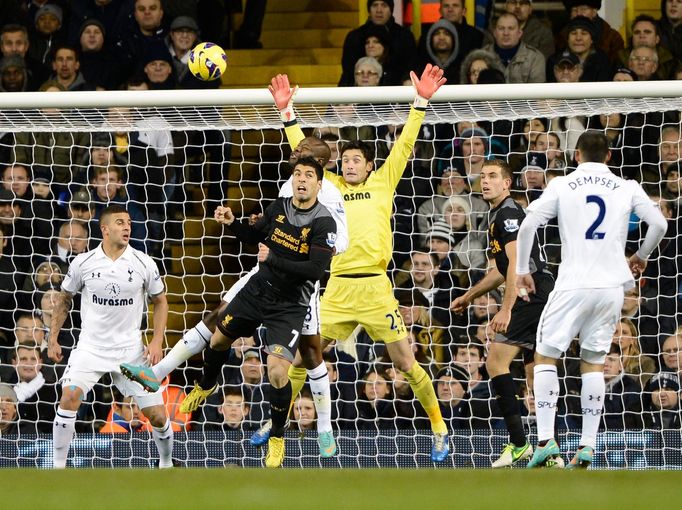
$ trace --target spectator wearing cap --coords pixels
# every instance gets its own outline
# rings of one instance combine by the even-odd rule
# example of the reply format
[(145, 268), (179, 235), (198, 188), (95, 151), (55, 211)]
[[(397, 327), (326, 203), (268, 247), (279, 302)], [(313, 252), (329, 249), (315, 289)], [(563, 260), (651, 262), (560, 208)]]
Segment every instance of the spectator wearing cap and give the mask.
[(583, 72), (582, 64), (578, 56), (568, 50), (564, 50), (557, 56), (552, 57), (548, 61), (548, 74), (550, 70), (549, 68), (551, 65), (552, 80), (547, 80), (562, 83), (575, 83), (579, 82)]
[(379, 29), (386, 33), (390, 42), (391, 50), (396, 57), (396, 74), (402, 78), (406, 78), (414, 67), (417, 54), (415, 39), (410, 30), (396, 23), (392, 14), (394, 7), (394, 0), (367, 0), (367, 7), (369, 15), (366, 23), (348, 33), (344, 42), (342, 57), (342, 83), (352, 82), (351, 78), (354, 74), (354, 67), (359, 58), (365, 56), (365, 42), (367, 33)]
[(493, 29), (494, 43), (484, 46), (485, 50), (495, 54), (499, 63), (504, 67), (504, 74), (507, 83), (542, 83), (546, 81), (545, 74), (545, 56), (537, 49), (528, 45), (522, 41), (523, 32), (518, 18), (513, 13), (505, 12), (499, 16)]
[(35, 291), (44, 292), (51, 289), (59, 289), (64, 278), (64, 274), (62, 273), (60, 268), (55, 262), (44, 261), (37, 265), (33, 278), (26, 278), (24, 286), (24, 290), (32, 293)]
[(458, 84), (460, 76), (460, 69), (464, 56), (460, 52), (460, 46), (458, 33), (456, 27), (449, 21), (445, 19), (440, 19), (433, 24), (429, 29), (426, 36), (424, 49), (418, 49), (417, 58), (416, 71), (419, 75), (428, 64), (436, 65), (444, 71), (444, 75), (448, 84)]
[(679, 430), (682, 426), (682, 415), (680, 407), (680, 382), (677, 374), (669, 372), (660, 372), (651, 378), (644, 389), (644, 416), (645, 424), (647, 428)]
[(529, 203), (538, 198), (547, 185), (545, 174), (547, 170), (547, 159), (545, 154), (537, 152), (528, 152), (526, 155), (526, 161), (521, 171), (519, 182), (521, 189), (525, 190), (528, 197)]
[(30, 44), (28, 50), (30, 57), (49, 67), (52, 52), (52, 48), (64, 42), (64, 38), (62, 33), (63, 11), (62, 7), (52, 3), (45, 3), (35, 12), (34, 21), (35, 30), (30, 31), (29, 36)]
[(164, 45), (167, 32), (162, 23), (164, 13), (161, 0), (134, 0), (134, 21), (119, 36), (114, 49), (118, 59), (122, 62), (125, 68), (125, 75), (130, 77), (139, 69), (147, 51), (150, 46)]
[(661, 45), (667, 48), (673, 55), (677, 61), (682, 61), (682, 8), (676, 0), (661, 0), (661, 17), (658, 21), (658, 27), (661, 40)]
[(475, 126), (463, 130), (460, 135), (449, 145), (444, 148), (439, 155), (440, 161), (449, 161), (451, 165), (459, 170), (467, 178), (471, 192), (480, 193), (480, 173), (484, 162), (490, 152), (490, 138), (487, 132), (482, 128)]
[(111, 45), (106, 43), (106, 29), (104, 24), (97, 19), (93, 18), (84, 21), (79, 28), (79, 36), (77, 44), (80, 50), (80, 70), (85, 80), (99, 90), (118, 90), (125, 80), (124, 71), (113, 50)]
[(450, 430), (465, 429), (470, 428), (470, 410), (468, 400), (468, 387), (469, 375), (467, 371), (458, 365), (449, 365), (439, 371), (434, 379), (434, 384), (437, 397), (439, 401), (439, 405), (443, 418), (446, 422)]
[(23, 58), (17, 55), (1, 57), (0, 62), (0, 92), (22, 92), (28, 90), (28, 76)]
[(154, 43), (147, 46), (141, 61), (141, 68), (148, 86), (150, 90), (167, 90), (174, 89), (176, 85), (176, 78), (172, 58), (165, 44)]
[(614, 71), (613, 81), (619, 82), (628, 81), (638, 81), (637, 75), (630, 69), (626, 67), (619, 67)]
[(660, 44), (659, 27), (655, 19), (649, 15), (641, 14), (634, 19), (631, 25), (631, 37), (629, 47), (619, 51), (617, 65), (620, 67), (628, 67), (630, 64), (630, 58), (632, 50), (643, 46), (655, 49), (658, 59), (658, 67), (656, 71), (656, 77), (659, 79), (673, 79), (672, 73), (677, 61), (673, 56), (669, 49)]
[(436, 176), (436, 192), (420, 205), (417, 212), (417, 240), (416, 245), (422, 246), (427, 242), (426, 234), (435, 220), (440, 219), (437, 211), (442, 210), (443, 205), (451, 196), (458, 196), (463, 198), (469, 203), (471, 214), (472, 230), (477, 231), (487, 215), (489, 208), (485, 201), (470, 193), (469, 182), (461, 171), (453, 167), (447, 167), (440, 176)]
[(94, 218), (94, 204), (88, 191), (87, 188), (83, 187), (75, 191), (72, 195), (67, 207), (67, 215), (68, 219), (88, 224)]
[(95, 20), (102, 24), (102, 31), (105, 37), (105, 46), (112, 46), (114, 42), (118, 40), (119, 35), (125, 31), (124, 27), (128, 25), (132, 15), (131, 2), (125, 2), (105, 0), (75, 0), (70, 2), (71, 11), (68, 17), (68, 42), (73, 45), (78, 45), (81, 37), (85, 22)]
[(166, 44), (171, 55), (175, 75), (180, 88), (184, 89), (199, 88), (212, 88), (220, 86), (220, 80), (216, 80), (207, 82), (199, 80), (192, 75), (189, 71), (188, 66), (190, 50), (199, 42), (199, 28), (194, 18), (187, 16), (177, 16), (171, 24), (169, 34), (166, 40)]
[[(593, 21), (584, 16), (576, 16), (569, 21), (566, 27), (567, 35), (567, 49), (579, 58), (583, 68), (583, 72), (580, 81), (585, 82), (606, 81), (610, 81), (612, 77), (612, 65), (606, 53), (594, 45), (594, 43), (597, 32)], [(552, 66), (548, 66), (548, 72), (553, 69), (554, 60), (550, 58)]]
[(34, 59), (27, 53), (30, 45), (29, 40), (28, 30), (25, 25), (15, 24), (9, 24), (0, 27), (0, 51), (4, 57), (17, 56), (23, 58), (28, 78), (26, 91), (36, 91), (43, 82), (48, 79), (50, 73), (48, 66)]
[[(619, 32), (610, 26), (604, 19), (600, 17), (598, 12), (602, 5), (602, 0), (564, 0), (564, 4), (569, 14), (571, 20), (577, 17), (584, 17), (590, 20), (593, 27), (593, 43), (595, 48), (602, 51), (611, 65), (617, 61), (619, 51), (623, 49), (625, 45), (622, 37)], [(562, 49), (567, 48), (568, 34), (568, 26), (561, 30), (557, 37), (557, 48)]]
[(77, 49), (73, 47), (64, 45), (59, 45), (54, 48), (51, 65), (53, 70), (51, 79), (59, 83), (68, 91), (80, 91), (93, 90), (96, 88), (86, 81), (83, 75), (80, 71), (80, 57)]
[(604, 377), (606, 388), (604, 407), (602, 415), (602, 428), (608, 429), (636, 429), (642, 427), (641, 387), (631, 378), (625, 375), (621, 350), (617, 344), (612, 344), (604, 363)]
[(528, 45), (533, 47), (541, 51), (546, 59), (555, 53), (554, 36), (550, 24), (534, 15), (533, 14), (533, 4), (532, 0), (523, 0), (509, 1), (505, 1), (505, 11), (513, 14), (520, 20), (520, 27), (523, 32), (522, 41)]

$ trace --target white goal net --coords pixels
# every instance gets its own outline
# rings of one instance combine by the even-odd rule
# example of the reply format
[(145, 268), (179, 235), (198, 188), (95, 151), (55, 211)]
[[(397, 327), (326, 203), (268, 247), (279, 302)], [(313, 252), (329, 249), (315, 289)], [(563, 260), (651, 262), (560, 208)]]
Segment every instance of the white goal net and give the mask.
[[(628, 294), (606, 366), (607, 392), (595, 466), (610, 468), (682, 468), (682, 448), (679, 374), (682, 370), (682, 333), (677, 339), (680, 238), (679, 234), (682, 85), (675, 82), (632, 83), (477, 86), (444, 87), (430, 105), (414, 151), (395, 193), (393, 218), (394, 252), (390, 273), (418, 362), (431, 374), (451, 435), (453, 453), (445, 466), (487, 467), (506, 441), (506, 432), (485, 368), (488, 322), (500, 305), (503, 289), (477, 299), (465, 315), (452, 314), (448, 304), (484, 275), (487, 264), (487, 206), (480, 197), (477, 175), (485, 159), (507, 160), (514, 171), (513, 197), (524, 204), (537, 198), (550, 177), (572, 171), (576, 139), (586, 129), (604, 130), (612, 146), (611, 168), (615, 174), (640, 181), (668, 218), (669, 231), (635, 290)], [(168, 349), (220, 302), (221, 294), (255, 264), (255, 247), (241, 244), (212, 220), (214, 207), (225, 202), (241, 217), (260, 212), (272, 201), (289, 173), (289, 151), (279, 115), (265, 89), (149, 92), (21, 93), (0, 95), (0, 466), (50, 466), (52, 422), (64, 365), (51, 363), (45, 350), (54, 299), (72, 256), (98, 246), (100, 213), (110, 202), (125, 205), (133, 218), (132, 245), (152, 255), (164, 276), (170, 308), (166, 340)], [(430, 466), (428, 421), (405, 381), (393, 369), (381, 345), (374, 345), (361, 329), (325, 353), (332, 381), (333, 421), (340, 451), (334, 459), (318, 458), (314, 414), (307, 388), (293, 408), (285, 466)], [(200, 372), (200, 356), (171, 374), (164, 396), (176, 430), (176, 457), (189, 466), (261, 465), (263, 453), (248, 444), (249, 435), (268, 417), (266, 376), (258, 336), (239, 341), (221, 375), (221, 390), (192, 416), (179, 414), (178, 405)], [(413, 91), (408, 86), (371, 89), (301, 89), (296, 97), (299, 121), (306, 133), (321, 137), (336, 151), (346, 140), (370, 141), (380, 164), (388, 155), (407, 116)], [(148, 421), (117, 394), (106, 376), (85, 399), (76, 419), (78, 436), (71, 449), (70, 466), (148, 466), (155, 454)], [(562, 450), (575, 450), (581, 425), (579, 360), (572, 350), (560, 364), (561, 388), (557, 426)], [(520, 358), (512, 367), (526, 430), (534, 438), (534, 405)], [(544, 255), (554, 272), (560, 259), (557, 230), (551, 223), (540, 234)], [(66, 353), (78, 342), (80, 323), (77, 301), (59, 337)], [(635, 250), (643, 234), (638, 219), (632, 217), (627, 250)], [(151, 306), (145, 323), (151, 329)], [(333, 158), (329, 170), (341, 168)]]

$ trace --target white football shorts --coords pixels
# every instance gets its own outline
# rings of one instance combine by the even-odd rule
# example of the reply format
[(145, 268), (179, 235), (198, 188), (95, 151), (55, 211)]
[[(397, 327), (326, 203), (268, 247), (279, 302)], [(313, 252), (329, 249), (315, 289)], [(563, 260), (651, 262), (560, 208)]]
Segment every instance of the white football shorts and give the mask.
[(60, 381), (63, 387), (73, 385), (81, 389), (85, 396), (106, 373), (110, 373), (113, 383), (124, 396), (133, 396), (140, 409), (163, 404), (163, 399), (161, 390), (155, 393), (147, 393), (140, 385), (125, 378), (120, 372), (119, 364), (126, 363), (141, 365), (145, 365), (147, 361), (143, 358), (144, 348), (141, 342), (138, 347), (114, 349), (100, 349), (87, 346), (79, 345), (72, 351), (65, 371)]
[(622, 286), (613, 288), (585, 289), (576, 289), (551, 292), (541, 316), (538, 328), (536, 349), (540, 354), (551, 357), (552, 350), (557, 350), (563, 353), (567, 351), (573, 339), (579, 337), (581, 348), (595, 353), (608, 354), (612, 338), (619, 320), (624, 299), (624, 291)]

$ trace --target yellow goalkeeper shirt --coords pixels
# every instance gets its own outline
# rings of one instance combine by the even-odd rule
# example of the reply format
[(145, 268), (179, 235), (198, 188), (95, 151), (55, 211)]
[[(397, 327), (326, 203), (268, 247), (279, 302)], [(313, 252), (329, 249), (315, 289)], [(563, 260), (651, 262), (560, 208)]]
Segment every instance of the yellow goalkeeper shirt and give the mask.
[[(366, 181), (357, 185), (348, 185), (341, 176), (325, 170), (325, 175), (340, 191), (343, 196), (348, 225), (349, 245), (345, 252), (332, 258), (331, 276), (362, 273), (385, 274), (392, 256), (393, 242), (391, 223), (394, 193), (411, 154), (426, 112), (412, 107), (402, 133), (385, 162), (379, 169), (370, 173)], [(291, 147), (296, 147), (305, 136), (297, 123), (284, 128)]]

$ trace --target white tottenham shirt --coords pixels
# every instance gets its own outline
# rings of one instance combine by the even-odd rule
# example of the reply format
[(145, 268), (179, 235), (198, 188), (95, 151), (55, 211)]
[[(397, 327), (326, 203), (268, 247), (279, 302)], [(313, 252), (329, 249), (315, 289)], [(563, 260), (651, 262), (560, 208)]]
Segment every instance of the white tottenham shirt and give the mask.
[(164, 292), (164, 286), (157, 267), (153, 260), (144, 253), (128, 246), (117, 260), (113, 261), (105, 255), (101, 243), (96, 249), (76, 256), (70, 266), (61, 289), (73, 295), (82, 290), (81, 310), (82, 328), (78, 345), (94, 347), (100, 349), (115, 349), (139, 346), (141, 341), (141, 324), (147, 296), (155, 296)]
[(517, 274), (527, 274), (532, 243), (536, 229), (551, 219), (557, 216), (561, 240), (561, 262), (554, 290), (625, 287), (629, 288), (635, 285), (624, 251), (632, 211), (650, 226), (637, 255), (645, 261), (665, 234), (667, 223), (657, 206), (647, 195), (637, 182), (623, 179), (613, 174), (606, 165), (598, 163), (582, 163), (569, 176), (553, 178), (540, 197), (529, 205), (517, 239)]
[[(348, 229), (342, 194), (334, 184), (325, 178), (323, 178), (321, 190), (318, 195), (318, 201), (329, 210), (337, 226), (335, 246), (335, 256), (347, 250), (349, 240)], [(282, 185), (279, 193), (279, 197), (284, 198), (293, 196), (293, 175)]]

